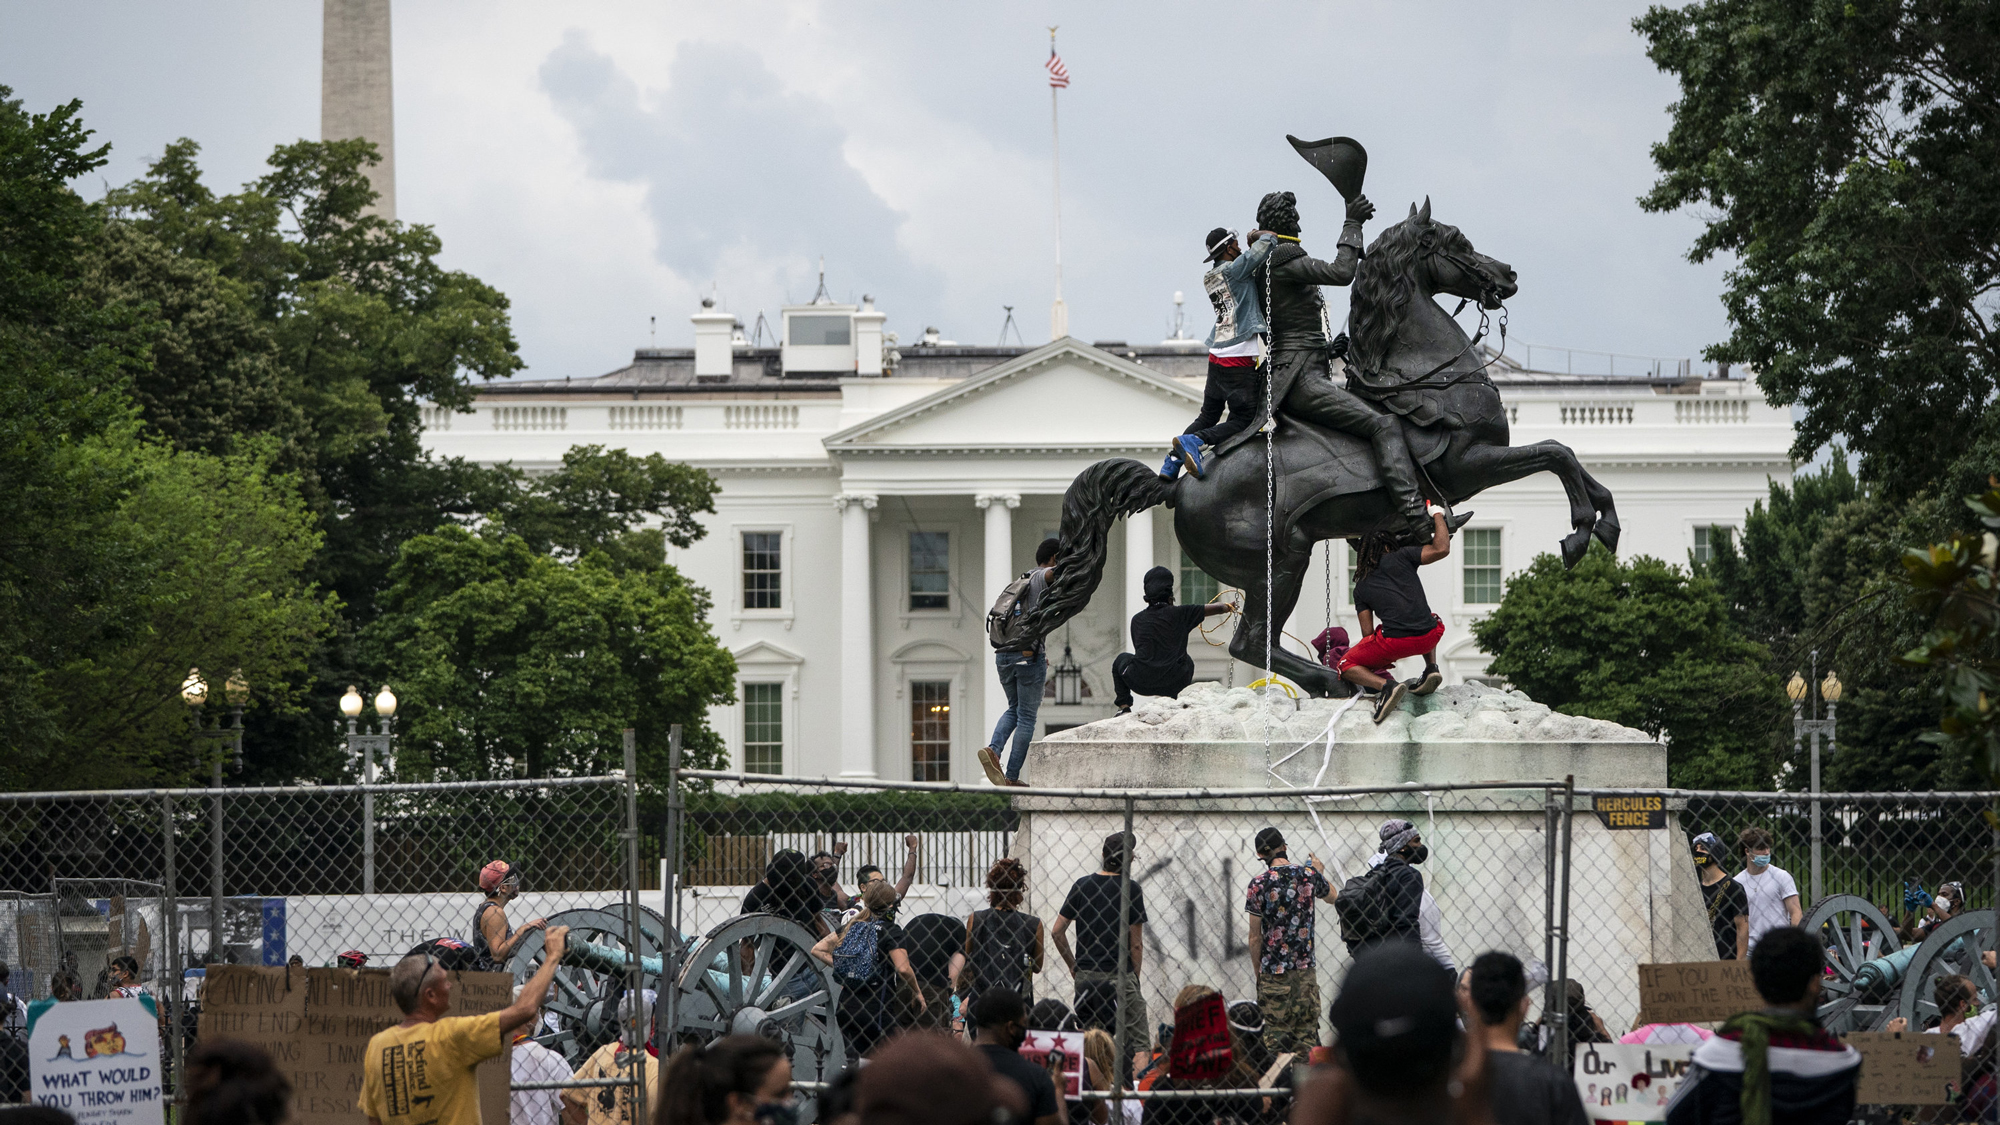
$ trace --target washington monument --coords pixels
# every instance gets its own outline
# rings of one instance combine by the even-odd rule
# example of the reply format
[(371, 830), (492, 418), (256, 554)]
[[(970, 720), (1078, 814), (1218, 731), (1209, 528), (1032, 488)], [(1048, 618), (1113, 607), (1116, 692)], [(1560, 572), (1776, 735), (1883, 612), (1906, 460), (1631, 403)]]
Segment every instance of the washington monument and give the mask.
[(392, 221), (396, 216), (394, 125), (391, 56), (391, 23), (390, 0), (323, 0), (321, 140), (360, 138), (374, 142), (382, 159), (368, 173), (379, 198), (370, 211)]

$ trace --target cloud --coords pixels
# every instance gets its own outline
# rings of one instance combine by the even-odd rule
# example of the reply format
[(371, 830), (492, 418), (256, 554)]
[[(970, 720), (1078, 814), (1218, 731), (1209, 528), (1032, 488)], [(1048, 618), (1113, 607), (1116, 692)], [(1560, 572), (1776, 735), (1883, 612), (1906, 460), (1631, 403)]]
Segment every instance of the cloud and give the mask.
[(810, 297), (819, 257), (824, 254), (836, 300), (857, 291), (914, 293), (937, 289), (943, 279), (905, 253), (897, 241), (906, 217), (883, 200), (847, 158), (848, 133), (830, 107), (815, 96), (787, 90), (759, 55), (738, 44), (684, 41), (675, 52), (669, 85), (649, 104), (636, 83), (580, 32), (571, 31), (540, 67), (541, 83), (558, 112), (577, 132), (590, 175), (643, 186), (659, 260), (695, 284), (719, 279), (741, 286), (745, 273), (769, 277), (788, 288), (793, 301)]

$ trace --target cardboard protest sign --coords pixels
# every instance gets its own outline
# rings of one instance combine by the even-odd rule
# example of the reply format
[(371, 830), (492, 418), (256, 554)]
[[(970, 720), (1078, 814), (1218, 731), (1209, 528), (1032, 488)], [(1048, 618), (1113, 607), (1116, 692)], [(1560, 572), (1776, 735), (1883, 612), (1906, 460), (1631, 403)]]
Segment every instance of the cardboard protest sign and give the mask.
[(28, 1050), (31, 1101), (69, 1113), (80, 1125), (161, 1125), (163, 1118), (161, 1047), (157, 1017), (137, 998), (60, 1002), (42, 1011), (31, 1028)]
[(1061, 1075), (1060, 1084), (1065, 1098), (1079, 1098), (1083, 1089), (1085, 1033), (1080, 1031), (1031, 1031), (1019, 1049), (1021, 1055), (1035, 1065)]
[(1660, 1023), (1684, 1023), (1724, 1020), (1742, 1012), (1762, 1009), (1766, 1005), (1753, 986), (1747, 961), (1714, 961), (1638, 965), (1640, 1014), (1635, 1024)]
[[(294, 1087), (294, 1115), (299, 1125), (366, 1125), (358, 1107), (369, 1038), (405, 1019), (389, 994), (388, 970), (233, 966), (212, 965), (203, 988), (200, 1035), (225, 1035), (248, 1040), (272, 1052)], [(511, 974), (454, 972), (451, 1016), (477, 1015), (507, 1007), (511, 1000)], [(509, 1050), (479, 1065), (475, 1071), (483, 1119), (491, 1124), (508, 1120)]]
[(1899, 1032), (1856, 1032), (1843, 1037), (1863, 1055), (1856, 1102), (1873, 1105), (1923, 1105), (1944, 1104), (1961, 1079), (1959, 1043), (1954, 1035)]
[(1574, 1080), (1587, 1115), (1595, 1122), (1665, 1121), (1667, 1103), (1690, 1067), (1694, 1045), (1583, 1044), (1576, 1051)]
[(1232, 1069), (1234, 1060), (1224, 1000), (1220, 994), (1212, 994), (1177, 1011), (1169, 1061), (1169, 1075), (1177, 1081), (1206, 1081), (1222, 1077)]

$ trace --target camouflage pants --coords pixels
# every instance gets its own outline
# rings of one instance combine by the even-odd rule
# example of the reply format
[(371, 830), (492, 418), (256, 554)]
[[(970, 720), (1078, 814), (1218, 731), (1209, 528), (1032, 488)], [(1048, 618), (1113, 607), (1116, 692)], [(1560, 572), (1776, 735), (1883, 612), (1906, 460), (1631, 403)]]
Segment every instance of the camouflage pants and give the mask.
[(1264, 1020), (1264, 1043), (1273, 1055), (1286, 1052), (1303, 1053), (1320, 1044), (1321, 1003), (1316, 971), (1310, 967), (1280, 974), (1259, 973), (1257, 979), (1257, 1001)]

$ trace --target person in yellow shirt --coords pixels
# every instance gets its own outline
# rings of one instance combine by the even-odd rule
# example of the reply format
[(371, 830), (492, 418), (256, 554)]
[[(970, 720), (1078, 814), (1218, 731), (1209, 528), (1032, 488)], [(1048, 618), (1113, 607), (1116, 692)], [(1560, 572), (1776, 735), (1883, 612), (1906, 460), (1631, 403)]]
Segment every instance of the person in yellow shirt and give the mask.
[[(635, 1120), (633, 1087), (576, 1087), (563, 1090), (563, 1125), (647, 1125)], [(639, 1062), (647, 1087), (648, 1117), (661, 1104), (660, 1061), (643, 1049), (637, 1052), (635, 1060), (623, 1041), (615, 1040), (600, 1047), (572, 1076), (577, 1080), (591, 1080), (634, 1077), (633, 1061)], [(632, 1023), (634, 994), (629, 991), (618, 1002), (616, 1015), (622, 1034)], [(650, 1033), (654, 991), (643, 990), (638, 1007), (639, 1025)]]
[(507, 1034), (533, 1020), (559, 966), (566, 942), (567, 927), (558, 926), (547, 931), (543, 963), (509, 1008), (477, 1016), (447, 1017), (452, 991), (452, 977), (429, 952), (407, 955), (390, 970), (390, 994), (407, 1019), (372, 1036), (365, 1051), (363, 1089), (357, 1106), (373, 1125), (482, 1125), (474, 1073), (477, 1063), (501, 1054)]

